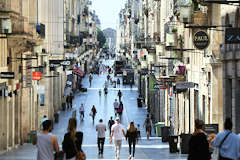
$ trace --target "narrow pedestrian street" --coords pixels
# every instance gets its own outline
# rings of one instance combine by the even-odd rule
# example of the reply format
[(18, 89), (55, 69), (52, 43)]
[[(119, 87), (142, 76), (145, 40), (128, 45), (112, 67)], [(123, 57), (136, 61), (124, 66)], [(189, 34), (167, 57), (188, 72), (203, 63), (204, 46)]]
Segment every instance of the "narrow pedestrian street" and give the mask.
[[(182, 159), (186, 159), (186, 155), (176, 154), (178, 153), (170, 154), (169, 151), (169, 147), (168, 143), (162, 143), (161, 138), (155, 137), (154, 131), (151, 138), (147, 141), (145, 130), (143, 126), (145, 118), (147, 114), (145, 107), (139, 108), (137, 105), (137, 99), (138, 95), (137, 86), (133, 86), (132, 89), (129, 85), (124, 86), (121, 84), (119, 88), (115, 88), (110, 85), (108, 87), (108, 93), (106, 97), (103, 93), (99, 97), (99, 89), (103, 90), (104, 83), (107, 78), (105, 73), (101, 75), (93, 75), (92, 87), (89, 86), (88, 75), (86, 75), (82, 82), (84, 87), (88, 88), (88, 92), (79, 92), (74, 95), (73, 108), (65, 110), (60, 112), (59, 118), (59, 122), (54, 124), (54, 130), (51, 132), (57, 136), (60, 147), (65, 133), (67, 128), (69, 118), (72, 117), (74, 111), (76, 111), (76, 117), (78, 121), (78, 129), (84, 133), (83, 142), (83, 149), (86, 154), (87, 159), (91, 160), (98, 159), (114, 159), (115, 155), (114, 150), (114, 145), (109, 143), (109, 130), (107, 130), (103, 158), (98, 158), (97, 137), (95, 127), (101, 117), (106, 125), (108, 121), (111, 116), (113, 116), (115, 120), (113, 105), (114, 100), (118, 98), (117, 93), (119, 89), (121, 90), (123, 95), (122, 99), (124, 107), (123, 116), (122, 114), (121, 122), (124, 126), (125, 130), (126, 129), (130, 121), (134, 121), (135, 125), (140, 124), (141, 128), (141, 139), (136, 147), (135, 160), (146, 159), (153, 160)], [(25, 144), (0, 156), (0, 160), (32, 160), (36, 159), (36, 147), (31, 144)], [(124, 140), (120, 156), (120, 159), (128, 159), (128, 143)], [(89, 115), (92, 105), (96, 106), (97, 113), (96, 115), (95, 122), (93, 125), (92, 117)], [(82, 103), (84, 104), (85, 108), (85, 117), (83, 121), (80, 121), (79, 108)], [(112, 65), (112, 60), (105, 62), (106, 65)], [(112, 78), (114, 78), (112, 73)]]

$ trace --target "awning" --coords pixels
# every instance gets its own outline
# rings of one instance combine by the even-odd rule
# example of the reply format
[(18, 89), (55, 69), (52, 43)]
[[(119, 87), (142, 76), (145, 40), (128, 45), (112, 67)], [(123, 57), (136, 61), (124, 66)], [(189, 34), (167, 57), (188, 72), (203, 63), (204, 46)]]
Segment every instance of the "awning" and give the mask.
[(74, 68), (73, 71), (73, 73), (83, 77), (84, 76), (84, 72), (76, 68)]

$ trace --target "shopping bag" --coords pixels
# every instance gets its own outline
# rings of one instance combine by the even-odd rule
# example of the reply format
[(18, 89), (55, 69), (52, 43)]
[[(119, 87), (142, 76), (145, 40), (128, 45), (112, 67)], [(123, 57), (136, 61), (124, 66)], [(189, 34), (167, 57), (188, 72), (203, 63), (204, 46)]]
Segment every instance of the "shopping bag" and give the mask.
[(212, 155), (212, 159), (210, 160), (218, 160), (219, 158), (219, 148), (218, 147), (214, 147), (214, 149)]

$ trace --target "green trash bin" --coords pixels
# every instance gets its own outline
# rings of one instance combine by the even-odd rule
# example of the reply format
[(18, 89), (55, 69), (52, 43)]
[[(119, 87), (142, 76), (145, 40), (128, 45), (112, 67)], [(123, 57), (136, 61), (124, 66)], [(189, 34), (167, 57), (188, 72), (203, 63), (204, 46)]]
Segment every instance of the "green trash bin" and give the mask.
[(156, 136), (159, 137), (163, 136), (162, 135), (161, 131), (161, 127), (165, 126), (165, 123), (163, 122), (157, 122), (159, 123), (155, 123)]
[(32, 132), (31, 130), (29, 134), (30, 138), (29, 136), (30, 140), (29, 138), (29, 143), (33, 143), (34, 136), (38, 133), (34, 130), (32, 130)]

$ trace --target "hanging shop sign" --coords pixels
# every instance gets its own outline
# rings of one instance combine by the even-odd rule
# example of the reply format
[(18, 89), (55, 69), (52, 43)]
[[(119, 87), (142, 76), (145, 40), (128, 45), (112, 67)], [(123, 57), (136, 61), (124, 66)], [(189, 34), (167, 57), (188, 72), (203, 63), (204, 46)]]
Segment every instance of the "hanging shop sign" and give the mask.
[(146, 68), (142, 69), (141, 70), (141, 74), (143, 75), (147, 75), (148, 73), (148, 69)]
[(240, 28), (226, 28), (225, 33), (225, 44), (236, 44), (240, 43)]
[(176, 89), (183, 89), (194, 88), (195, 86), (193, 82), (176, 82)]
[(196, 48), (200, 50), (204, 50), (205, 49), (209, 46), (210, 40), (209, 36), (208, 35), (205, 31), (199, 31), (195, 33), (193, 39), (193, 43)]
[(205, 131), (207, 134), (217, 134), (219, 131), (219, 125), (217, 124), (206, 124), (204, 125)]
[(0, 76), (2, 80), (3, 79), (14, 79), (14, 72), (1, 72)]
[(41, 72), (33, 72), (32, 75), (32, 80), (41, 80)]

